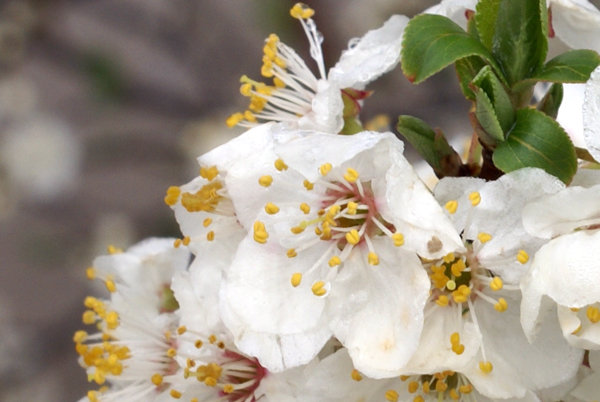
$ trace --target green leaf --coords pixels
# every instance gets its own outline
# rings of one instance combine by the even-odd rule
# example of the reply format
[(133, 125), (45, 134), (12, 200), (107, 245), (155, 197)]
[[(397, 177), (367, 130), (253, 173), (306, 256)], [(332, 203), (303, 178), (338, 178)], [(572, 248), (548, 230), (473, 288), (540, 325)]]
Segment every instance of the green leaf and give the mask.
[(492, 51), (503, 71), (510, 86), (517, 82), (535, 75), (542, 67), (547, 53), (548, 45), (547, 41), (548, 21), (546, 0), (503, 0), (499, 6), (492, 46)]
[(419, 83), (456, 61), (469, 56), (478, 56), (485, 60), (499, 71), (499, 67), (489, 50), (465, 31), (458, 25), (449, 19), (439, 15), (421, 14), (411, 20), (404, 32), (401, 57), (403, 74), (413, 83)]
[(455, 62), (455, 67), (456, 71), (462, 91), (466, 98), (472, 101), (476, 100), (475, 94), (469, 85), (475, 77), (486, 65), (482, 59), (478, 57), (472, 56), (470, 57), (466, 57)]
[(434, 130), (423, 121), (415, 117), (409, 116), (399, 116), (397, 130), (414, 146), (417, 151), (433, 169), (437, 176), (440, 178), (447, 176), (457, 176), (459, 172), (462, 162), (460, 157), (456, 151), (450, 146), (442, 132), (438, 130)]
[(577, 159), (574, 147), (569, 137), (562, 127), (553, 119), (545, 114), (534, 109), (525, 108), (517, 111), (515, 125), (506, 140), (497, 147), (493, 154), (493, 161), (496, 167), (506, 173), (525, 167), (535, 167), (540, 168), (553, 175), (568, 184), (577, 170)]
[(485, 92), (480, 88), (475, 88), (476, 98), (476, 108), (475, 115), (481, 127), (492, 139), (493, 143), (489, 144), (489, 140), (486, 138), (482, 138), (487, 144), (492, 146), (504, 141), (504, 132), (499, 122), (491, 101)]
[[(485, 66), (472, 81), (471, 86), (477, 87), (484, 91), (490, 101), (498, 121), (504, 134), (509, 131), (514, 123), (515, 117), (515, 112), (510, 98), (508, 94), (497, 77), (493, 72), (489, 66)], [(477, 99), (479, 103), (480, 95)]]
[(475, 21), (481, 42), (489, 49), (492, 49), (493, 40), (499, 7), (502, 0), (480, 0), (476, 7)]
[(559, 83), (554, 83), (550, 88), (545, 95), (543, 99), (539, 102), (537, 106), (537, 110), (538, 110), (555, 119), (556, 119), (563, 97), (563, 86)]
[(588, 81), (591, 74), (600, 63), (600, 56), (593, 50), (580, 49), (568, 51), (554, 58), (544, 65), (543, 69), (532, 78), (537, 81), (545, 81), (563, 83), (584, 83)]

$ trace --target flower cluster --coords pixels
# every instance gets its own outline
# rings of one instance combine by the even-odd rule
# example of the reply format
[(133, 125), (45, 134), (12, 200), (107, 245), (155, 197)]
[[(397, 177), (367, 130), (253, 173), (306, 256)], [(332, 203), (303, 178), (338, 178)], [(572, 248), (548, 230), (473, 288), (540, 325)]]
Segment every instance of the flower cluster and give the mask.
[[(185, 400), (192, 402), (311, 401), (473, 401), (502, 400), (553, 401), (563, 399), (590, 401), (599, 398), (598, 374), (600, 342), (600, 173), (600, 92), (600, 67), (589, 78), (584, 109), (586, 146), (572, 181), (555, 176), (544, 164), (490, 171), (486, 154), (504, 146), (478, 114), (480, 140), (474, 139), (467, 162), (429, 191), (403, 154), (404, 144), (393, 134), (363, 130), (358, 117), (366, 84), (398, 65), (408, 17), (394, 15), (381, 27), (352, 42), (339, 61), (326, 75), (313, 10), (299, 3), (290, 11), (305, 30), (321, 78), (316, 78), (301, 58), (273, 34), (265, 42), (262, 75), (273, 80), (269, 85), (242, 77), (241, 93), (251, 99), (248, 111), (231, 115), (226, 124), (250, 127), (244, 134), (198, 158), (200, 175), (186, 185), (169, 187), (164, 201), (172, 208), (184, 238), (150, 240), (96, 259), (87, 277), (102, 280), (110, 294), (108, 299), (86, 298), (83, 322), (97, 326), (97, 333), (78, 331), (74, 338), (82, 367), (100, 388), (89, 392), (84, 402)], [(562, 25), (583, 14), (591, 28), (600, 13), (590, 5), (558, 0), (549, 4)], [(433, 12), (470, 19), (477, 2), (444, 1)], [(441, 162), (451, 160), (439, 133), (430, 138), (436, 144), (425, 157), (437, 172), (447, 171)], [(516, 128), (532, 112), (528, 106), (517, 111)]]

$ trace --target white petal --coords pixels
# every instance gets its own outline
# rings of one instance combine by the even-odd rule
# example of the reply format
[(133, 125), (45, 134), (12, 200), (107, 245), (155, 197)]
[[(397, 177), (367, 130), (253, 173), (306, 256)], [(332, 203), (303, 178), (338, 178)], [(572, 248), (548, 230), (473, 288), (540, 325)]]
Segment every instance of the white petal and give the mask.
[[(600, 230), (587, 230), (562, 236), (551, 241), (541, 248), (535, 256), (532, 266), (532, 280), (535, 284), (536, 291), (547, 295), (560, 305), (571, 307), (580, 308), (600, 301), (600, 250)], [(524, 293), (528, 290), (524, 288)]]
[(600, 400), (600, 372), (595, 372), (583, 380), (570, 394), (574, 397), (584, 401), (595, 401)]
[(600, 170), (596, 169), (584, 169), (580, 168), (575, 175), (570, 185), (572, 187), (578, 186), (588, 188), (600, 185)]
[(479, 362), (475, 361), (471, 369), (465, 373), (479, 392), (492, 398), (523, 397), (528, 390), (535, 391), (551, 387), (568, 381), (575, 375), (583, 357), (583, 351), (570, 347), (564, 338), (556, 318), (546, 320), (542, 325), (542, 329), (533, 344), (529, 343), (522, 330), (519, 319), (519, 298), (511, 297), (507, 291), (502, 295), (508, 302), (508, 310), (499, 314), (490, 303), (482, 302), (475, 304), (475, 310), (482, 334), (486, 357), (493, 365), (493, 371), (487, 374), (478, 369)]
[(565, 130), (572, 140), (574, 145), (578, 147), (585, 147), (584, 136), (583, 116), (582, 112), (584, 101), (585, 84), (578, 83), (580, 84), (563, 84), (563, 99), (556, 120)]
[(568, 233), (578, 228), (592, 225), (600, 223), (600, 207), (597, 200), (600, 199), (600, 186), (595, 186), (590, 188), (574, 187), (570, 187), (563, 190), (558, 193), (539, 200), (528, 205), (523, 210), (523, 225), (528, 232), (538, 237), (545, 238), (551, 238), (563, 234)]
[(336, 134), (340, 132), (344, 125), (343, 114), (343, 101), (340, 87), (333, 83), (323, 80), (319, 80), (317, 86), (317, 91), (311, 102), (311, 111), (301, 117), (298, 121), (298, 127), (303, 130), (310, 130), (319, 131), (331, 134)]
[(557, 37), (570, 47), (576, 49), (591, 49), (596, 51), (600, 51), (600, 11), (589, 2), (585, 0), (551, 0), (552, 18), (552, 26)]
[(400, 59), (402, 36), (409, 19), (401, 15), (395, 15), (389, 18), (381, 28), (370, 31), (360, 39), (351, 41), (349, 48), (343, 52), (341, 57), (337, 64), (329, 71), (328, 80), (334, 83), (340, 88), (348, 88), (363, 89), (365, 85), (394, 68), (398, 63)]
[(339, 308), (331, 325), (335, 335), (348, 349), (356, 368), (372, 378), (382, 378), (394, 376), (411, 358), (417, 347), (423, 324), (423, 311), (425, 302), (429, 295), (430, 282), (416, 254), (393, 247), (384, 239), (373, 239), (373, 246), (379, 257), (381, 263), (376, 266), (369, 265), (366, 260), (367, 250), (355, 249), (353, 253), (344, 263), (343, 268), (332, 285), (330, 296), (332, 305)]
[(431, 7), (424, 11), (424, 13), (431, 14), (437, 14), (445, 16), (449, 18), (466, 30), (467, 21), (465, 14), (466, 10), (475, 10), (478, 0), (444, 0), (439, 4)]
[[(575, 312), (567, 307), (558, 305), (558, 316), (561, 327), (563, 331), (563, 335), (572, 346), (581, 349), (600, 349), (600, 325), (586, 325), (582, 323), (581, 316), (585, 317), (585, 308), (579, 312)], [(587, 321), (587, 317), (582, 319)]]
[[(585, 97), (583, 109), (584, 138), (588, 149), (596, 161), (600, 161), (600, 67), (598, 67), (592, 74), (585, 87)], [(600, 27), (599, 29), (598, 35), (600, 35)], [(599, 25), (600, 23), (600, 16), (599, 18)], [(600, 43), (600, 36), (598, 40)]]

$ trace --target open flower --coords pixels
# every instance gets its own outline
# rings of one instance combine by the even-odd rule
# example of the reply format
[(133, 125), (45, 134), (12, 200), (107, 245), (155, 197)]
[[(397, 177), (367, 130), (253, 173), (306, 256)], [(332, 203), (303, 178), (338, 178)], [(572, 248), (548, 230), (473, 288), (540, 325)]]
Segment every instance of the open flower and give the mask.
[(439, 258), (460, 245), (460, 239), (440, 207), (402, 155), (403, 144), (390, 133), (363, 132), (352, 136), (334, 136), (324, 133), (305, 131), (289, 131), (274, 125), (274, 147), (231, 167), (225, 181), (240, 221), (249, 233), (241, 243), (226, 277), (222, 294), (224, 319), (236, 337), (236, 343), (242, 351), (255, 356), (270, 370), (276, 371), (309, 362), (333, 333), (348, 349), (357, 367), (372, 376), (385, 376), (402, 367), (415, 350), (422, 326), (422, 310), (429, 291), (429, 282), (416, 252), (427, 258)]
[[(173, 239), (149, 239), (132, 247), (126, 251), (99, 257), (94, 262), (94, 267), (88, 269), (88, 277), (102, 279), (111, 295), (110, 300), (102, 300), (88, 296), (84, 303), (87, 309), (83, 315), (83, 323), (96, 325), (100, 331), (92, 334), (82, 331), (77, 331), (74, 338), (81, 365), (87, 369), (88, 379), (103, 387), (96, 391), (89, 391), (84, 401), (95, 402), (154, 400), (162, 395), (172, 393), (172, 386), (178, 382), (179, 366), (173, 358), (177, 347), (178, 317), (174, 312), (178, 307), (170, 287), (171, 278), (175, 272), (185, 270), (189, 263), (190, 252), (184, 247), (173, 248)], [(110, 389), (104, 384), (110, 383)]]
[[(399, 61), (403, 31), (408, 22), (408, 17), (396, 15), (392, 16), (380, 29), (369, 31), (362, 39), (352, 41), (348, 49), (344, 51), (338, 63), (326, 74), (321, 48), (322, 36), (317, 30), (315, 22), (311, 18), (315, 11), (298, 2), (291, 10), (291, 15), (300, 21), (310, 43), (310, 53), (317, 64), (320, 78), (317, 78), (293, 49), (282, 43), (276, 35), (272, 34), (266, 41), (264, 48), (262, 75), (267, 78), (273, 78), (273, 86), (254, 81), (245, 76), (241, 78), (241, 94), (250, 98), (249, 109), (243, 113), (236, 113), (226, 121), (229, 126), (239, 125), (250, 126), (269, 121), (286, 122), (293, 128), (309, 129), (336, 134), (343, 128), (344, 123), (342, 94), (351, 102), (356, 103), (367, 94), (357, 90), (362, 90), (367, 84), (395, 67)], [(347, 87), (355, 90), (345, 91)]]

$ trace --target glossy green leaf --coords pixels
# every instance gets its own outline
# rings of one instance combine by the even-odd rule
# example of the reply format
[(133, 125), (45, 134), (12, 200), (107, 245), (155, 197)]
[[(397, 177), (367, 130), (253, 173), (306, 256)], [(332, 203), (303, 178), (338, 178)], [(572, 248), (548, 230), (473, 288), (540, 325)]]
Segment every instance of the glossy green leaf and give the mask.
[(455, 62), (455, 67), (461, 89), (466, 98), (472, 101), (475, 101), (475, 95), (473, 91), (469, 86), (471, 82), (486, 65), (482, 59), (478, 57), (472, 56), (470, 57), (466, 57)]
[(557, 177), (565, 183), (569, 183), (577, 170), (577, 159), (574, 147), (569, 137), (562, 127), (552, 118), (537, 110), (526, 108), (517, 111), (515, 125), (505, 141), (496, 148), (493, 154), (493, 161), (496, 167), (506, 173), (525, 167), (535, 167), (540, 168)]
[(563, 83), (584, 83), (588, 81), (591, 74), (600, 63), (600, 56), (595, 51), (583, 49), (579, 49), (566, 52), (552, 59), (544, 65), (543, 69), (532, 78), (537, 81), (545, 81)]
[(547, 53), (548, 45), (547, 41), (548, 21), (546, 0), (502, 0), (498, 10), (492, 46), (493, 54), (500, 65), (510, 86), (524, 79), (534, 76), (542, 67)]
[(503, 132), (508, 132), (514, 123), (515, 117), (515, 112), (510, 98), (497, 76), (493, 72), (489, 66), (485, 66), (472, 81), (471, 86), (477, 87), (483, 90), (487, 96), (493, 107), (495, 114)]
[(425, 160), (431, 166), (438, 177), (441, 178), (447, 176), (457, 176), (462, 164), (461, 158), (458, 154), (449, 144), (442, 132), (438, 130), (434, 130), (421, 120), (415, 117), (409, 116), (399, 116), (397, 129)]
[(543, 99), (539, 102), (537, 106), (537, 110), (538, 110), (555, 119), (556, 119), (563, 97), (563, 86), (559, 83), (554, 83), (550, 88), (545, 95)]
[[(475, 88), (476, 98), (476, 106), (475, 115), (481, 127), (493, 141), (493, 143), (487, 145), (496, 145), (504, 140), (504, 132), (499, 122), (491, 101), (485, 92), (480, 88)], [(488, 141), (484, 138), (484, 142), (488, 143)]]
[(489, 50), (465, 31), (458, 25), (449, 19), (439, 15), (422, 14), (415, 17), (410, 21), (404, 32), (403, 41), (403, 47), (401, 56), (403, 73), (412, 83), (419, 83), (456, 61), (469, 56), (478, 56), (485, 60), (495, 68), (500, 69)]
[(488, 49), (492, 49), (493, 40), (499, 7), (502, 0), (480, 0), (476, 7), (475, 21), (480, 40)]

